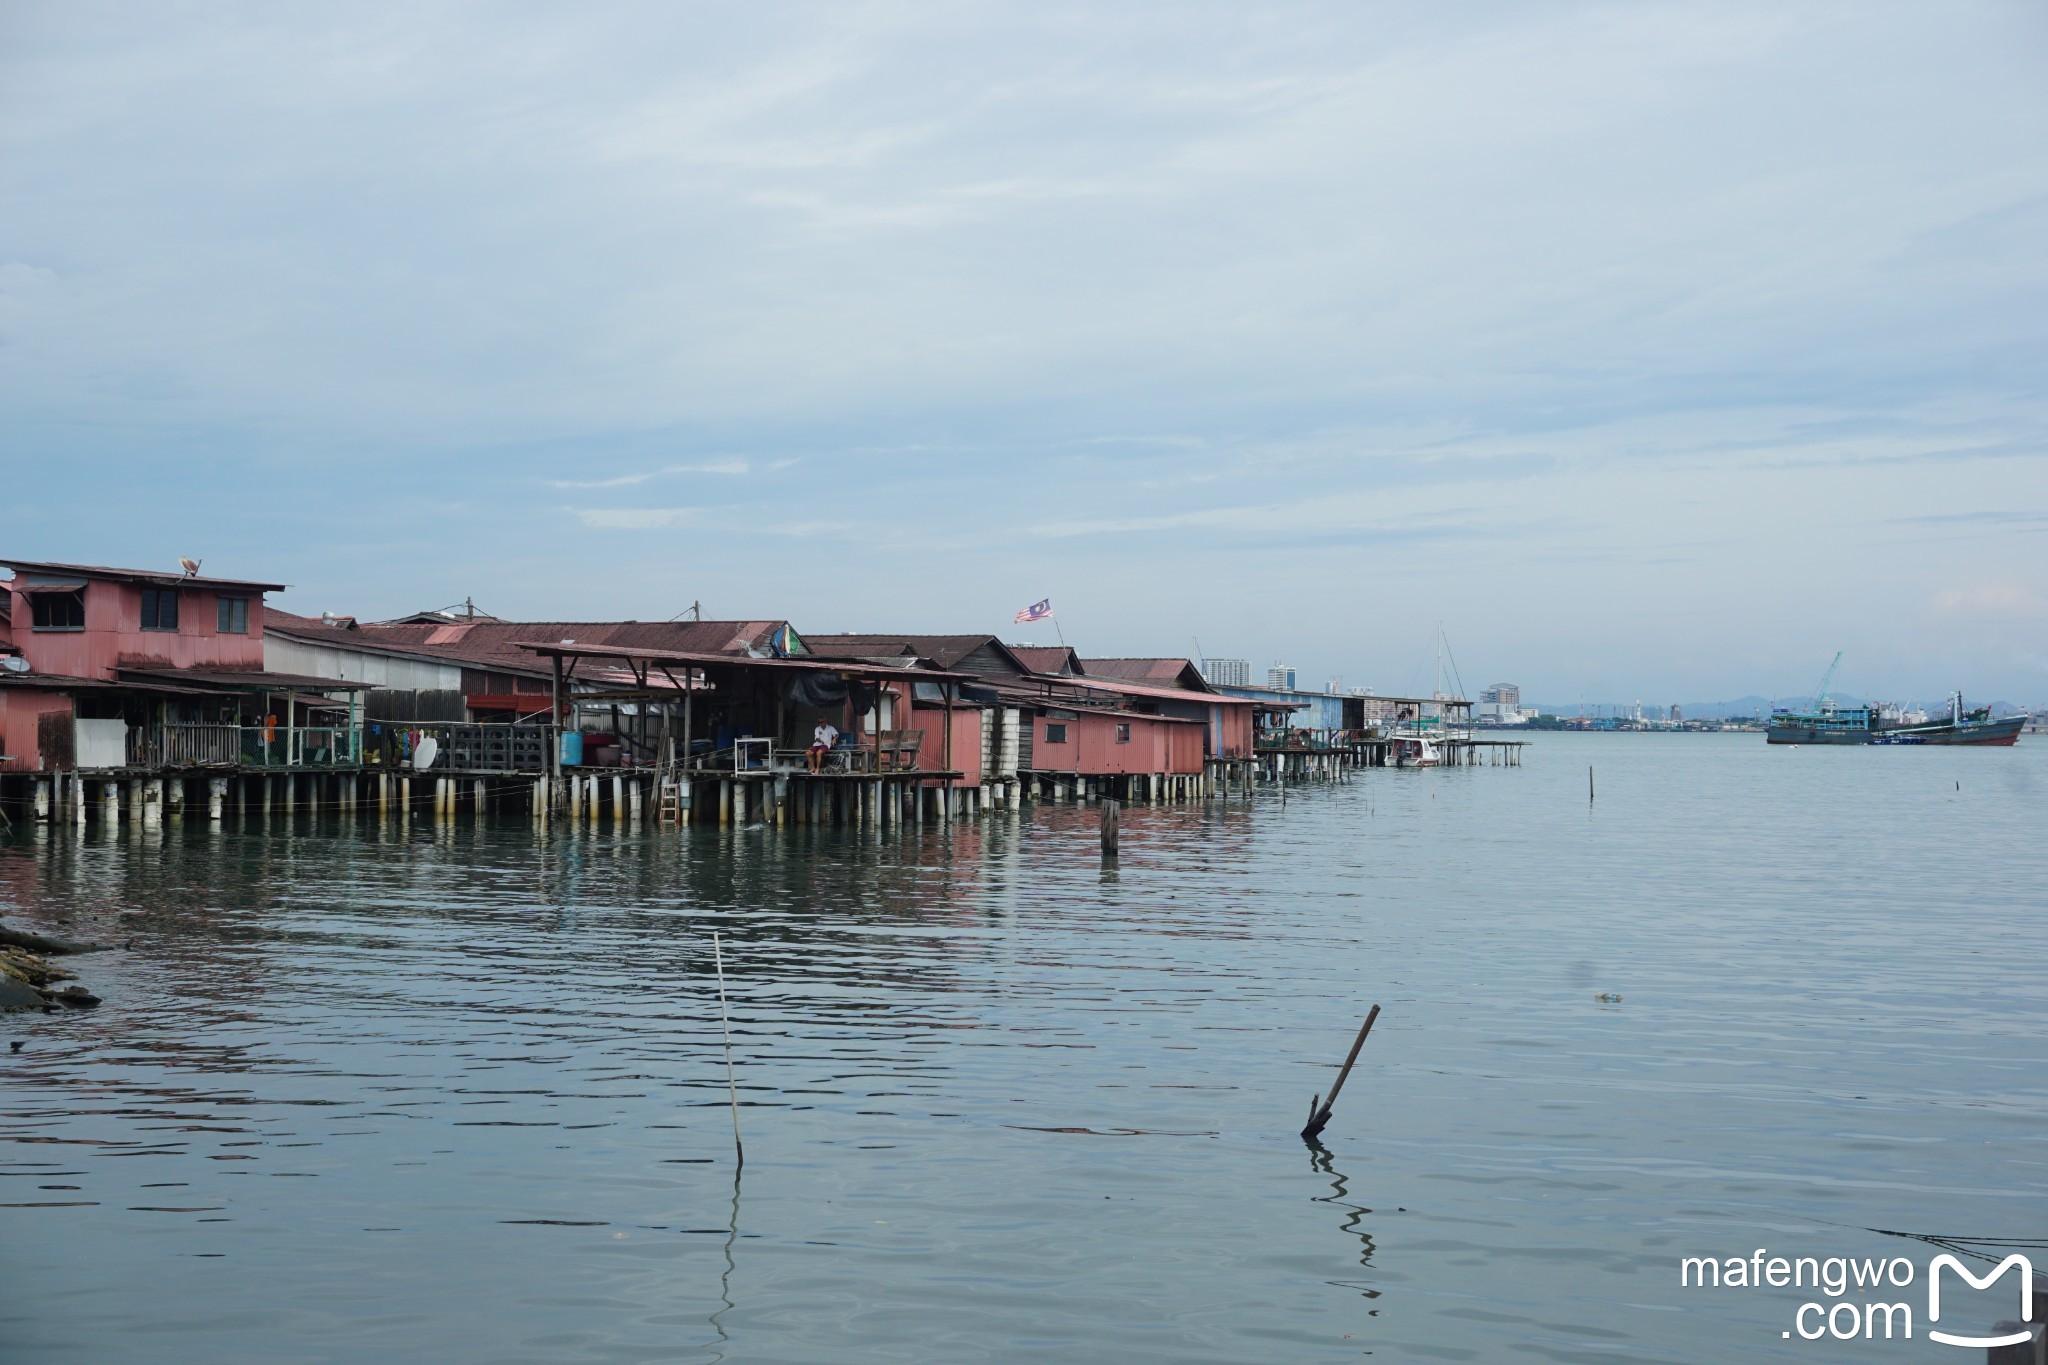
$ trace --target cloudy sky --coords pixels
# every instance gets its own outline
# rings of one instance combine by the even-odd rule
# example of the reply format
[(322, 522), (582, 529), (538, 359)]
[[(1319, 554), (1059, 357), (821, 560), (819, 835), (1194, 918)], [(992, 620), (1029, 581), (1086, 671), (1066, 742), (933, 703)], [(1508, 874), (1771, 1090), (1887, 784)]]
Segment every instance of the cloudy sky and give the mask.
[(787, 616), (801, 629), (995, 630), (1050, 595), (1068, 640), (1096, 654), (1206, 651), (1396, 691), (1430, 683), (1439, 621), (1468, 687), (1511, 678), (1536, 698), (1671, 701), (1810, 688), (1837, 648), (1846, 692), (2048, 699), (2048, 18), (2041, 4), (1118, 4), (11, 4), (0, 7), (0, 533), (10, 555), (163, 566), (192, 553), (211, 571), (292, 582), (287, 607), (383, 616), (463, 598), (504, 616)]

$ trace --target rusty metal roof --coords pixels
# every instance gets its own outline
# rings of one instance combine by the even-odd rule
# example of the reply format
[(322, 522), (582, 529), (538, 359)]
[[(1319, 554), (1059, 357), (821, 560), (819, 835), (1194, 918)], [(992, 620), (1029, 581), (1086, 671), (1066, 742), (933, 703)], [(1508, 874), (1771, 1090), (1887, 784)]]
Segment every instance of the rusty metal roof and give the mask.
[(580, 622), (519, 622), (492, 618), (401, 625), (359, 624), (352, 629), (328, 627), (307, 618), (295, 618), (281, 628), (287, 634), (347, 648), (394, 651), (486, 669), (531, 673), (541, 669), (526, 643), (571, 640), (581, 645), (677, 651), (721, 659), (749, 657), (749, 649), (768, 653), (770, 640), (788, 624), (784, 621)]
[(156, 586), (225, 588), (262, 592), (284, 591), (288, 585), (190, 575), (177, 570), (167, 572), (139, 569), (24, 560), (0, 559), (0, 566), (22, 573), (38, 573), (144, 583)]
[(328, 690), (359, 691), (372, 689), (371, 683), (265, 671), (214, 671), (195, 669), (164, 669), (118, 668), (117, 672), (123, 677), (146, 681), (242, 690)]
[(1046, 678), (1053, 685), (1109, 694), (1144, 697), (1213, 705), (1250, 705), (1250, 700), (1220, 694), (1090, 677)]
[(1078, 656), (1070, 646), (1044, 647), (1009, 645), (1008, 649), (1033, 673), (1052, 674), (1068, 672), (1079, 673), (1083, 671), (1080, 667)]
[(955, 668), (970, 655), (984, 648), (994, 650), (1000, 662), (1023, 674), (1035, 671), (996, 636), (988, 634), (888, 634), (844, 633), (802, 636), (804, 642), (814, 655), (825, 657), (875, 658), (909, 656), (927, 658), (944, 670)]
[(893, 666), (811, 656), (796, 658), (760, 658), (733, 654), (645, 648), (578, 641), (567, 643), (528, 640), (519, 642), (517, 647), (542, 657), (569, 659), (612, 659), (657, 665), (674, 664), (782, 671), (819, 672), (853, 676), (982, 682), (982, 675), (908, 666)]
[(1209, 693), (1213, 691), (1191, 660), (1184, 658), (1086, 658), (1077, 662), (1084, 677), (1116, 679), (1131, 682), (1149, 683), (1195, 693)]

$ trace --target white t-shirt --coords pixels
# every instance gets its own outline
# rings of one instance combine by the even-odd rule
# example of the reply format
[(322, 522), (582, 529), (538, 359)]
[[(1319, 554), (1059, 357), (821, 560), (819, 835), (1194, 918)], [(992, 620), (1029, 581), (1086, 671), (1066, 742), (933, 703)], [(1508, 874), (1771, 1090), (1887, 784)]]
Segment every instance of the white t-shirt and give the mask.
[(826, 722), (820, 722), (814, 733), (814, 744), (828, 748), (835, 744), (839, 733), (836, 728)]

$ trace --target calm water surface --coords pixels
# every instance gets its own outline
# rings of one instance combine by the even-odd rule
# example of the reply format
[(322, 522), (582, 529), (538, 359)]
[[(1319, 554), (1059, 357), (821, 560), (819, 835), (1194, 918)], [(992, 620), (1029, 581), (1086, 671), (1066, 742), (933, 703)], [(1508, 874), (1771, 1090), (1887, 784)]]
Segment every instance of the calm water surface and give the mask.
[[(2029, 736), (2014, 751), (1769, 750), (1757, 736), (1540, 737), (1525, 768), (1365, 773), (1349, 784), (1221, 807), (1126, 811), (1121, 867), (1102, 870), (1090, 811), (1062, 806), (904, 838), (758, 831), (540, 839), (530, 828), (219, 830), (16, 837), (0, 847), (0, 909), (9, 920), (129, 946), (73, 963), (108, 1003), (95, 1013), (0, 1020), (26, 1049), (0, 1059), (0, 1359), (11, 1361), (1128, 1361), (1981, 1359), (1925, 1341), (1815, 1344), (1781, 1336), (1810, 1290), (1680, 1290), (1680, 1255), (1929, 1256), (1927, 1238), (2048, 1247), (2048, 928), (2043, 925), (2048, 746)], [(710, 946), (716, 929), (727, 951), (747, 1162), (736, 1183)], [(1295, 1134), (1372, 1002), (1386, 1008), (1318, 1153)], [(2013, 1312), (2012, 1294), (1966, 1296), (1941, 1325), (1971, 1331)]]

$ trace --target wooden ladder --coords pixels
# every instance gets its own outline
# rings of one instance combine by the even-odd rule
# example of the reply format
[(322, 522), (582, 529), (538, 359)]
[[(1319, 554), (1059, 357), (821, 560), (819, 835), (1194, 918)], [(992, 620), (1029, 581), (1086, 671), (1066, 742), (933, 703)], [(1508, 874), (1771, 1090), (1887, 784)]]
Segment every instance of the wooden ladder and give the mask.
[(676, 824), (680, 823), (680, 783), (671, 777), (660, 780), (657, 820), (661, 823)]

